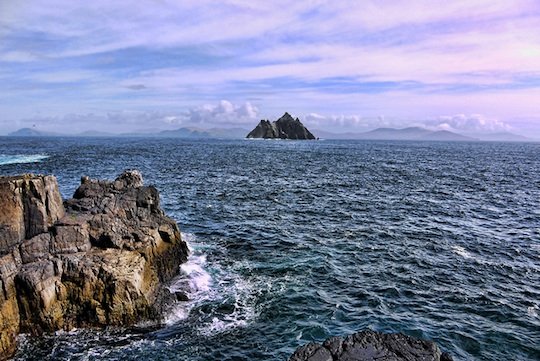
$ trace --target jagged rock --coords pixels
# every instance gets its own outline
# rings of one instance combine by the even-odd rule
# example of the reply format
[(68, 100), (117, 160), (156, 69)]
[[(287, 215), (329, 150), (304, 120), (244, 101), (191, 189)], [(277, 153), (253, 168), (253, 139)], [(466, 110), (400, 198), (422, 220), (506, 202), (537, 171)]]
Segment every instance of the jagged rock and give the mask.
[(442, 353), (439, 348), (434, 342), (418, 339), (402, 334), (385, 334), (369, 330), (365, 330), (348, 336), (344, 338), (340, 337), (333, 337), (326, 340), (322, 345), (317, 343), (312, 342), (298, 348), (289, 359), (289, 361), (406, 361), (451, 361), (452, 357), (447, 353)]
[(302, 124), (298, 118), (294, 119), (287, 111), (283, 116), (276, 121), (272, 122), (268, 120), (261, 120), (259, 124), (247, 135), (247, 138), (283, 139), (308, 140), (313, 140), (317, 138)]
[(0, 298), (0, 359), (4, 359), (13, 353), (16, 348), (16, 337), (19, 332), (19, 311), (16, 294), (14, 279), (19, 269), (21, 262), (18, 252), (15, 249), (14, 252), (6, 255), (0, 256), (0, 283), (1, 287)]
[(80, 187), (76, 190), (73, 198), (62, 203), (55, 177), (27, 175), (16, 177), (0, 177), (0, 287), (0, 352), (0, 359), (8, 357), (15, 349), (15, 337), (20, 332), (39, 333), (84, 326), (101, 327), (112, 325), (130, 326), (142, 319), (160, 319), (162, 308), (166, 303), (165, 298), (176, 299), (163, 285), (179, 271), (179, 265), (187, 260), (188, 249), (175, 222), (165, 215), (159, 204), (159, 192), (153, 187), (144, 186), (141, 174), (137, 171), (126, 171), (113, 182), (103, 181), (82, 177)]
[(0, 177), (0, 254), (9, 253), (12, 247), (25, 239), (31, 238), (36, 235), (47, 231), (50, 226), (64, 215), (64, 209), (58, 188), (55, 176), (36, 176), (29, 174), (24, 176), (6, 177)]

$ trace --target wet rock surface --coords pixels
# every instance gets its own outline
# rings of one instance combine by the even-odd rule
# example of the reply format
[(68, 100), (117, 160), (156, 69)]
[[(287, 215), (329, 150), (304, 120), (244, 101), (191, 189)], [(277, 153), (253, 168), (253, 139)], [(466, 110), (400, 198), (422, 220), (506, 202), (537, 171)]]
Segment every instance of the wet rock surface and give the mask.
[(289, 359), (289, 361), (397, 361), (451, 361), (452, 357), (446, 353), (442, 353), (439, 348), (434, 342), (418, 339), (401, 334), (385, 334), (369, 330), (365, 330), (345, 337), (333, 337), (326, 340), (322, 345), (313, 342), (298, 348)]
[(159, 320), (167, 298), (175, 299), (164, 286), (178, 271), (179, 265), (187, 260), (188, 250), (175, 221), (165, 215), (159, 204), (159, 193), (154, 187), (144, 186), (141, 174), (137, 171), (126, 171), (114, 181), (102, 181), (83, 177), (72, 199), (62, 202), (55, 176), (27, 175), (15, 177), (0, 177), (0, 317), (0, 359), (9, 357), (16, 348), (16, 336), (20, 331), (33, 334), (77, 327), (131, 326), (142, 319)]
[(268, 120), (261, 120), (259, 124), (247, 135), (247, 138), (283, 139), (304, 140), (313, 140), (317, 138), (302, 124), (298, 118), (294, 119), (289, 113), (286, 113), (276, 121), (272, 122)]

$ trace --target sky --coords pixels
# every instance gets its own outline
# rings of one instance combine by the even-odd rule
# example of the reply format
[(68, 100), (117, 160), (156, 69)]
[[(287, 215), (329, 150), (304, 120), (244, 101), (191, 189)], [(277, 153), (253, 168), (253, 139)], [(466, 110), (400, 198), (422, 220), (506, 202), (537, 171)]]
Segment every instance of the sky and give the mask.
[(308, 127), (335, 132), (365, 131), (379, 127), (422, 126), (431, 129), (445, 129), (469, 134), (507, 131), (540, 139), (540, 0), (400, 1), (396, 0), (336, 1), (262, 1), (240, 0), (211, 1), (35, 0), (0, 0), (0, 135), (24, 127), (59, 132), (98, 130), (111, 132), (144, 131), (185, 127), (254, 127), (260, 119), (276, 119), (286, 111), (301, 119)]

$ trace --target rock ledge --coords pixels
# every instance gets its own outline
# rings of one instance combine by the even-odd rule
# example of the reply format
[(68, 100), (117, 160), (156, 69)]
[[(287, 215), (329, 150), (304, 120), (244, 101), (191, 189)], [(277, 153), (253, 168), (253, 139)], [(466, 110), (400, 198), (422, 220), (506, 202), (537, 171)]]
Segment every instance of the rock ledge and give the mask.
[(175, 221), (165, 215), (160, 207), (158, 190), (151, 186), (144, 186), (141, 174), (137, 171), (126, 171), (114, 181), (102, 181), (83, 177), (72, 199), (62, 202), (55, 177), (29, 174), (12, 177), (0, 177), (0, 359), (5, 359), (15, 351), (17, 333), (24, 332), (34, 334), (78, 327), (96, 327), (132, 325), (144, 319), (159, 320), (166, 300), (172, 298), (164, 285), (179, 271), (179, 265), (187, 260), (188, 250)]

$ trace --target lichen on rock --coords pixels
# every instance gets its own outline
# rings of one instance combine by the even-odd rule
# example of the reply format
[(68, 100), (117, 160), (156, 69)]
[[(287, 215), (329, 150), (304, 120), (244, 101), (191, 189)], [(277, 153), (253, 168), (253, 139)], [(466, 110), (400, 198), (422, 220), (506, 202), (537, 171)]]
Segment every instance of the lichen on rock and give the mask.
[(188, 250), (175, 221), (165, 215), (161, 208), (157, 188), (144, 185), (139, 171), (127, 171), (111, 182), (82, 177), (81, 182), (72, 199), (62, 202), (55, 176), (27, 175), (12, 177), (0, 177), (0, 285), (0, 350), (0, 359), (8, 357), (16, 348), (16, 336), (20, 331), (34, 334), (78, 327), (96, 327), (132, 325), (143, 319), (159, 320), (168, 294), (165, 284), (178, 272), (180, 264), (187, 260)]

